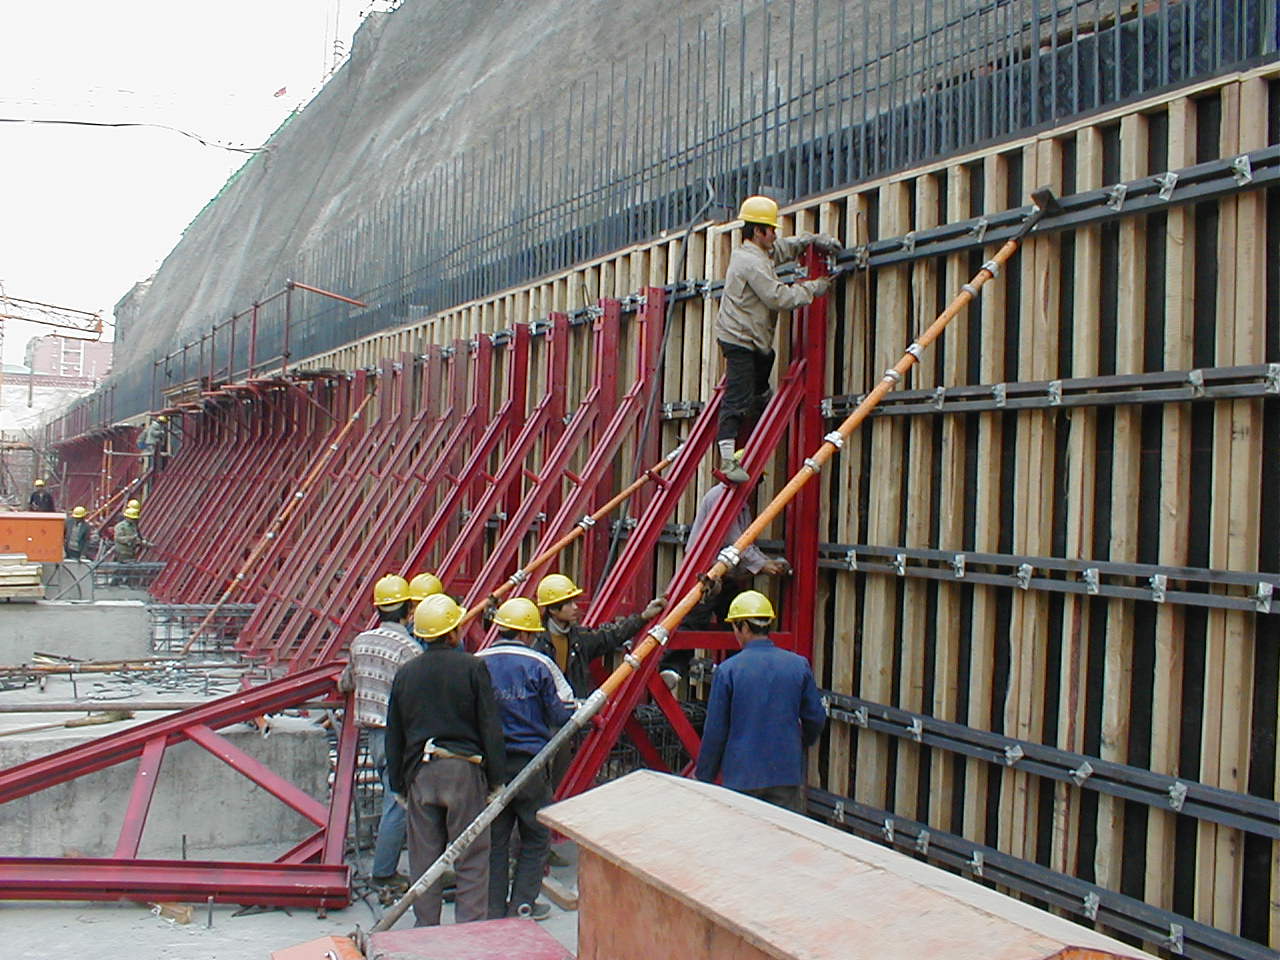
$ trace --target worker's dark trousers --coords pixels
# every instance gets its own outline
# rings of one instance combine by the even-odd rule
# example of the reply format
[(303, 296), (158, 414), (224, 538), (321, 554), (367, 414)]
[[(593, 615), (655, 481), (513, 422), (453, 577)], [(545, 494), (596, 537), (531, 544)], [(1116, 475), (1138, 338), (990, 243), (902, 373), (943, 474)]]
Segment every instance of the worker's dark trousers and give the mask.
[(762, 353), (745, 347), (718, 341), (726, 360), (726, 384), (719, 411), (717, 441), (736, 439), (745, 420), (749, 433), (761, 416), (771, 396), (770, 378), (775, 358), (774, 352)]
[(746, 789), (741, 792), (769, 803), (803, 815), (806, 811), (805, 790), (802, 784), (792, 786), (776, 786)]
[[(421, 876), (441, 854), (449, 843), (462, 833), (486, 805), (486, 782), (480, 766), (461, 759), (437, 758), (419, 767), (410, 788), (408, 815), (408, 844), (411, 871), (414, 877)], [(455, 862), (456, 883), (455, 918), (460, 923), (486, 919), (487, 912), (490, 838), (487, 830)], [(417, 926), (437, 925), (440, 921), (443, 882), (441, 878), (413, 904)]]
[[(550, 844), (550, 830), (537, 821), (537, 812), (551, 801), (551, 786), (544, 769), (536, 774), (491, 825), (491, 840), (489, 892), (489, 918), (498, 919), (515, 912), (523, 904), (533, 905), (540, 889)], [(532, 757), (528, 753), (507, 752), (504, 780), (509, 783)], [(518, 823), (520, 848), (508, 899), (508, 866), (511, 835)]]

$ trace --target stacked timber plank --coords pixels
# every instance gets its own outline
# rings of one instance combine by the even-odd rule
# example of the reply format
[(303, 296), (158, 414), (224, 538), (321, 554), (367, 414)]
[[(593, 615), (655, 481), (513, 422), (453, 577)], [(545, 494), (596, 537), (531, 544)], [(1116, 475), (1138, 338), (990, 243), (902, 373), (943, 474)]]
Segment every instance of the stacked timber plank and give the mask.
[(42, 581), (42, 569), (40, 563), (29, 563), (25, 554), (0, 554), (0, 599), (31, 598), (36, 600), (44, 596), (44, 585)]

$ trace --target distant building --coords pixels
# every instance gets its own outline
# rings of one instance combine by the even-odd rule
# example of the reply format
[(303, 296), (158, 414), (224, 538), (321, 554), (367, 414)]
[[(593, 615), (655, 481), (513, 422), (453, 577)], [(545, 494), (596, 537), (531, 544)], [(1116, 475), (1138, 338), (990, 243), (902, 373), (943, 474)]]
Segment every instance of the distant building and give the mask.
[(113, 344), (67, 337), (55, 334), (32, 339), (28, 342), (26, 350), (26, 366), (35, 374), (82, 379), (103, 380), (112, 369)]

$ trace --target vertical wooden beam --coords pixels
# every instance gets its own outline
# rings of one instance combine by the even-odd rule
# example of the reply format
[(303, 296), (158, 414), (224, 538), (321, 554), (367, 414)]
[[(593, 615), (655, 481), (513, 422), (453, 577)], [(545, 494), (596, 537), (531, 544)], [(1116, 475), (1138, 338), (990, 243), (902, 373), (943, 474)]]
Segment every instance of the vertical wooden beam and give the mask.
[[(1092, 558), (1096, 468), (1097, 411), (1087, 408), (1080, 408), (1071, 412), (1066, 463), (1061, 467), (1068, 479), (1066, 513), (1066, 557)], [(1058, 710), (1058, 747), (1075, 752), (1084, 752), (1085, 707), (1088, 697), (1087, 664), (1090, 600), (1076, 594), (1064, 598), (1061, 650), (1061, 693)], [(1101, 237), (1099, 226), (1076, 230), (1074, 258), (1074, 301), (1071, 377), (1089, 377), (1099, 373)], [(1073, 875), (1077, 871), (1081, 790), (1072, 784), (1056, 784), (1050, 868)], [(1102, 135), (1096, 126), (1080, 129), (1076, 139), (1076, 186), (1078, 190), (1096, 189), (1102, 185)]]
[[(1150, 768), (1157, 773), (1176, 775), (1179, 771), (1185, 610), (1162, 604), (1156, 610), (1155, 655), (1153, 679)], [(1166, 219), (1164, 350), (1164, 369), (1181, 370), (1193, 367), (1195, 251), (1194, 210), (1184, 207), (1171, 208)], [(1162, 413), (1160, 523), (1158, 563), (1177, 566), (1188, 564), (1191, 423), (1189, 404), (1169, 404)], [(1176, 815), (1153, 808), (1148, 815), (1147, 862), (1144, 896), (1149, 903), (1167, 910), (1173, 908), (1173, 865), (1175, 861)], [(1170, 103), (1168, 117), (1168, 164), (1175, 169), (1195, 163), (1195, 103), (1185, 96)]]
[[(941, 720), (958, 721), (963, 586), (955, 582), (939, 583), (935, 629), (934, 683), (931, 714)], [(965, 487), (966, 417), (951, 415), (942, 417), (941, 429), (938, 549), (964, 550), (964, 515), (968, 492)], [(951, 819), (955, 788), (955, 755), (948, 751), (934, 750), (931, 759), (928, 823), (944, 830), (955, 831)], [(949, 327), (942, 343), (944, 359), (941, 380), (943, 386), (966, 384), (971, 341), (970, 328), (978, 317), (971, 311)], [(971, 198), (970, 175), (968, 168), (958, 165), (947, 168), (947, 222), (958, 222), (969, 218)], [(949, 297), (969, 280), (968, 256), (956, 253), (946, 259), (945, 289)]]
[[(1131, 699), (1133, 656), (1133, 603), (1113, 598), (1108, 604), (1104, 674), (1101, 755), (1104, 760), (1127, 762), (1131, 722)], [(1115, 372), (1121, 375), (1143, 371), (1145, 303), (1146, 243), (1145, 219), (1134, 217), (1121, 221), (1119, 234)], [(1140, 492), (1141, 409), (1117, 408), (1114, 413), (1113, 453), (1109, 560), (1123, 562), (1136, 562)], [(1119, 891), (1123, 867), (1124, 801), (1104, 795), (1099, 800), (1095, 869), (1097, 884)], [(1130, 181), (1146, 173), (1148, 150), (1148, 124), (1144, 115), (1131, 114), (1120, 121), (1121, 179)]]
[[(909, 577), (903, 586), (902, 643), (897, 705), (912, 712), (923, 712), (927, 650), (929, 581)], [(932, 529), (933, 433), (938, 427), (932, 418), (916, 417), (911, 418), (907, 478), (910, 497), (906, 511), (905, 546), (929, 548)], [(911, 327), (907, 335), (908, 341), (927, 327), (936, 315), (937, 287), (937, 263), (932, 258), (914, 262), (911, 272)], [(918, 804), (921, 746), (911, 741), (898, 741), (895, 811), (911, 819), (918, 819)], [(915, 181), (915, 217), (911, 229), (920, 230), (938, 226), (939, 183), (936, 175), (923, 175)], [(914, 369), (908, 389), (931, 389), (937, 385), (937, 351), (928, 351)]]
[[(1213, 611), (1209, 620), (1201, 774), (1205, 783), (1243, 793), (1248, 785), (1255, 637), (1254, 614), (1232, 611)], [(1254, 569), (1258, 555), (1258, 520), (1261, 494), (1262, 404), (1257, 400), (1240, 400), (1216, 405), (1213, 448), (1215, 466), (1210, 564), (1238, 570)], [(1219, 209), (1219, 289), (1216, 359), (1219, 364), (1261, 363), (1265, 358), (1265, 325), (1259, 322), (1265, 303), (1265, 267), (1259, 238), (1265, 231), (1266, 197), (1253, 190), (1222, 202)], [(1243, 836), (1239, 830), (1202, 825), (1199, 833), (1197, 911), (1216, 927), (1238, 933), (1243, 889)], [(1266, 81), (1257, 77), (1222, 89), (1221, 153), (1224, 157), (1260, 146), (1266, 141)]]
[[(862, 634), (861, 696), (878, 703), (890, 703), (893, 693), (893, 661), (899, 628), (896, 604), (896, 580), (879, 574), (867, 579)], [(900, 418), (882, 418), (869, 422), (873, 489), (868, 516), (868, 537), (873, 544), (897, 544), (901, 538), (902, 466), (906, 429)], [(909, 267), (904, 265), (879, 269), (875, 328), (874, 369), (879, 373), (898, 361), (907, 342)], [(856, 799), (880, 808), (886, 807), (890, 773), (887, 737), (863, 731), (857, 742)], [(909, 230), (909, 184), (895, 181), (880, 187), (879, 235), (897, 236)]]
[[(854, 694), (858, 677), (858, 638), (861, 612), (855, 575), (841, 575), (837, 584), (834, 612), (832, 666), (832, 689), (841, 693)], [(841, 370), (845, 371), (844, 390), (854, 392), (870, 389), (871, 384), (863, 374), (869, 365), (871, 337), (870, 326), (871, 306), (866, 295), (868, 275), (860, 272), (848, 284), (842, 320), (845, 336)], [(836, 532), (840, 543), (858, 543), (860, 526), (862, 459), (868, 430), (858, 430), (847, 441), (832, 473), (840, 493), (837, 509)], [(846, 724), (832, 724), (830, 732), (828, 772), (829, 790), (842, 796), (850, 795), (850, 762), (856, 748), (850, 726)], [(868, 203), (866, 193), (857, 193), (847, 203), (844, 233), (847, 242), (856, 245), (866, 242)]]
[[(1016, 267), (1021, 273), (1018, 337), (1018, 380), (1047, 380), (1056, 376), (1057, 368), (1061, 239), (1057, 235), (1031, 236)], [(1048, 595), (1041, 591), (1014, 590), (1011, 598), (1009, 683), (1004, 706), (1005, 734), (1035, 743), (1042, 740), (1048, 629)], [(1052, 552), (1052, 478), (1055, 469), (1054, 414), (1038, 410), (1023, 412), (1017, 420), (1014, 474), (1014, 553), (1044, 557)], [(1001, 802), (1001, 848), (1024, 859), (1035, 860), (1038, 801), (1038, 780), (1016, 767), (1005, 770)], [(1061, 190), (1061, 146), (1056, 140), (1040, 140), (1023, 152), (1023, 190), (1045, 185)]]
[[(967, 726), (990, 731), (991, 727), (995, 650), (997, 639), (997, 601), (1000, 588), (982, 585), (973, 587)], [(982, 552), (999, 552), (1003, 426), (1001, 413), (981, 413), (978, 418), (976, 489), (974, 493), (975, 527), (973, 549)], [(1005, 330), (1008, 287), (1002, 283), (991, 283), (984, 287), (980, 305), (981, 348), (980, 377), (982, 383), (996, 383), (1005, 380)], [(987, 820), (989, 799), (988, 764), (969, 758), (966, 763), (963, 835), (980, 842), (987, 843)], [(997, 154), (984, 158), (982, 210), (993, 213), (1007, 208), (1009, 155)], [(987, 257), (993, 256), (997, 248), (993, 244), (984, 249)]]

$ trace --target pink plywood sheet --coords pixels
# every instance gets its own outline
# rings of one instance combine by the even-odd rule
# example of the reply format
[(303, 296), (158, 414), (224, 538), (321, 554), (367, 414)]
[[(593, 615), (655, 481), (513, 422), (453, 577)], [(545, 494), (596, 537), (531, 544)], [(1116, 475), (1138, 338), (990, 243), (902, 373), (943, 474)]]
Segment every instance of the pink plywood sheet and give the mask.
[(510, 918), (463, 924), (455, 924), (388, 931), (371, 935), (367, 960), (573, 960), (573, 955), (562, 945), (539, 927), (535, 921), (517, 918)]
[[(590, 851), (673, 898), (773, 957), (813, 960), (913, 960), (944, 955), (949, 960), (1043, 960), (1069, 946), (1086, 947), (1127, 958), (1153, 958), (1118, 941), (891, 850), (723, 788), (648, 771), (640, 771), (543, 810), (540, 818)], [(581, 884), (584, 918), (591, 893)]]

